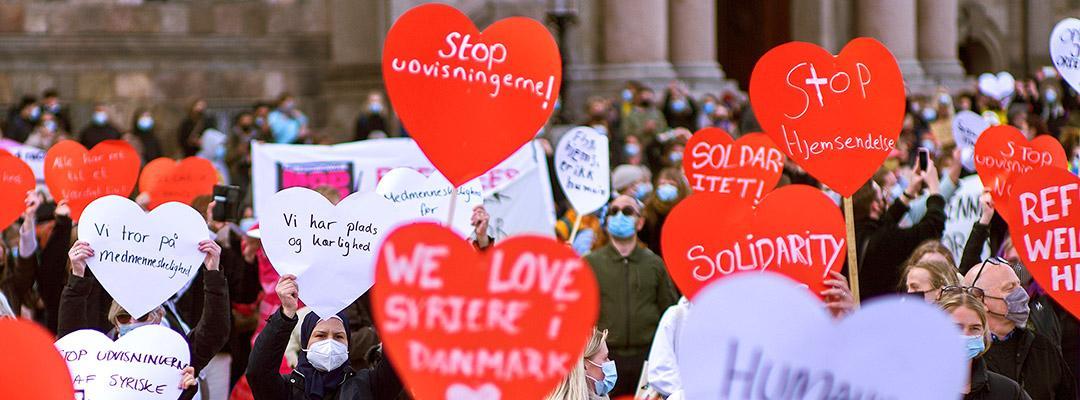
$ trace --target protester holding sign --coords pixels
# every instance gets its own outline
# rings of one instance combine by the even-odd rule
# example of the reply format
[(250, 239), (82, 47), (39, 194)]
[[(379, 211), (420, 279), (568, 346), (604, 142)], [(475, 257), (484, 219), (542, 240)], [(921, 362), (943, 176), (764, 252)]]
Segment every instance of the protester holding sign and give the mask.
[[(72, 229), (72, 221), (70, 217), (70, 209), (65, 201), (61, 200), (54, 209), (54, 220), (51, 233), (43, 246), (38, 245), (36, 236), (21, 236), (21, 251), (17, 260), (20, 269), (34, 271), (34, 280), (37, 286), (37, 295), (45, 306), (44, 313), (45, 326), (52, 332), (57, 332), (58, 312), (68, 262), (67, 251), (71, 243)], [(113, 299), (98, 285), (94, 285), (88, 296), (88, 303), (96, 306), (85, 310), (91, 321), (105, 321), (108, 308)], [(29, 202), (27, 208), (24, 223), (34, 224), (37, 217), (36, 204)], [(107, 324), (91, 322), (93, 329), (108, 330)]]
[(612, 239), (608, 244), (588, 254), (585, 259), (591, 265), (600, 288), (601, 298), (599, 328), (609, 330), (609, 346), (620, 376), (626, 377), (617, 383), (611, 395), (615, 397), (627, 394), (633, 394), (662, 312), (677, 301), (673, 285), (659, 256), (641, 245), (637, 234), (645, 224), (641, 203), (623, 194), (609, 204), (606, 219), (607, 232)]
[(305, 349), (301, 352), (298, 365), (292, 374), (281, 375), (277, 372), (292, 330), (299, 321), (297, 314), (299, 290), (295, 276), (285, 274), (278, 282), (276, 290), (282, 306), (270, 317), (266, 326), (258, 336), (253, 347), (246, 375), (255, 398), (259, 400), (314, 400), (329, 399), (352, 400), (394, 400), (402, 391), (402, 384), (389, 361), (385, 361), (368, 370), (354, 371), (346, 362), (349, 358), (348, 317), (342, 312), (321, 320), (316, 313), (308, 313), (301, 326), (301, 342)]
[(949, 294), (937, 301), (941, 308), (952, 316), (960, 328), (966, 344), (968, 357), (971, 361), (971, 377), (964, 391), (964, 400), (1032, 400), (1015, 381), (1002, 375), (988, 370), (983, 356), (990, 346), (988, 338), (987, 319), (987, 311), (984, 305), (970, 294), (957, 291)]

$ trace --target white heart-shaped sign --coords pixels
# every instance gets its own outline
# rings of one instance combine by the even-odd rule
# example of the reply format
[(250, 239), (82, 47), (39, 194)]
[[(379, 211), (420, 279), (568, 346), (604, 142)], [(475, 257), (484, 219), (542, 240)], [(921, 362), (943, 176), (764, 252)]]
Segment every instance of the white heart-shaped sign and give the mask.
[(978, 86), (981, 93), (1000, 101), (1012, 96), (1015, 90), (1015, 78), (1008, 72), (1003, 71), (995, 75), (990, 73), (983, 73), (978, 78)]
[(179, 388), (183, 371), (190, 364), (190, 351), (187, 341), (179, 333), (160, 325), (148, 325), (135, 329), (114, 342), (100, 332), (90, 329), (73, 332), (56, 341), (55, 345), (68, 364), (77, 394), (82, 392), (84, 399), (136, 400), (177, 399), (182, 392)]
[(968, 377), (968, 362), (961, 334), (954, 323), (945, 313), (922, 301), (894, 299), (869, 302), (860, 310), (837, 324), (813, 295), (795, 282), (772, 273), (737, 275), (718, 281), (702, 290), (695, 298), (682, 330), (677, 350), (679, 370), (687, 399), (721, 399), (764, 398), (762, 391), (775, 398), (832, 398), (849, 397), (887, 399), (956, 400)]
[(265, 209), (260, 212), (260, 230), (264, 251), (278, 273), (297, 275), (300, 299), (321, 317), (331, 316), (345, 308), (372, 286), (374, 279), (374, 258), (386, 234), (401, 221), (394, 203), (374, 192), (353, 193), (342, 200), (335, 206), (319, 193), (306, 188), (292, 187), (278, 192), (267, 201)]
[(579, 215), (589, 214), (604, 206), (611, 198), (610, 185), (609, 141), (606, 136), (589, 127), (575, 127), (562, 136), (554, 152), (554, 166), (559, 182), (568, 200)]
[(85, 208), (78, 226), (78, 239), (88, 242), (95, 254), (87, 260), (87, 264), (101, 284), (116, 301), (133, 316), (142, 316), (159, 306), (195, 276), (206, 255), (198, 250), (198, 242), (210, 238), (205, 218), (190, 206), (176, 202), (162, 204), (148, 213), (129, 199), (114, 195), (97, 198)]
[(1080, 92), (1080, 19), (1072, 18), (1066, 18), (1059, 22), (1052, 31), (1050, 37), (1050, 53), (1053, 64), (1073, 89)]
[[(376, 188), (376, 192), (394, 203), (400, 218), (409, 222), (433, 221), (445, 225), (450, 209), (450, 200), (454, 186), (437, 171), (426, 177), (422, 173), (410, 168), (395, 168), (381, 178)], [(473, 179), (457, 189), (458, 193), (451, 228), (461, 236), (468, 236), (473, 232), (471, 221), (472, 210), (476, 207), (484, 204), (483, 188), (478, 179)]]
[(960, 149), (973, 149), (976, 141), (981, 133), (990, 127), (990, 123), (980, 115), (971, 111), (964, 110), (955, 115), (952, 121), (952, 131), (955, 142)]
[(475, 389), (467, 385), (461, 384), (454, 384), (447, 387), (446, 400), (501, 400), (501, 393), (497, 386), (492, 384), (485, 384), (480, 386)]

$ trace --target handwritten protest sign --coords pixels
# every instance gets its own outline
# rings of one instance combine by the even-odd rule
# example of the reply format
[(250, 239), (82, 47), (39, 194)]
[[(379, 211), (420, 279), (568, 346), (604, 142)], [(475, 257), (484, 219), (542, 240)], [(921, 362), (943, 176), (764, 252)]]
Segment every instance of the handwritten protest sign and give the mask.
[(751, 77), (750, 98), (755, 113), (766, 132), (785, 154), (816, 178), (844, 196), (850, 196), (869, 179), (896, 145), (905, 111), (905, 91), (902, 75), (894, 57), (884, 45), (871, 38), (856, 38), (847, 44), (836, 57), (811, 43), (793, 42), (773, 48), (758, 60)]
[(1054, 137), (1047, 135), (1039, 136), (1029, 142), (1018, 129), (1007, 125), (999, 125), (986, 130), (979, 138), (974, 150), (974, 161), (976, 169), (984, 186), (991, 188), (990, 192), (995, 204), (995, 208), (1007, 222), (1013, 223), (1011, 210), (1004, 206), (1011, 195), (1011, 188), (1008, 183), (1011, 176), (1028, 173), (1033, 169), (1048, 166), (1067, 168), (1067, 159), (1063, 147)]
[(50, 192), (54, 198), (67, 200), (73, 221), (79, 221), (85, 207), (96, 199), (108, 195), (129, 196), (134, 188), (139, 173), (140, 157), (131, 145), (121, 140), (110, 140), (101, 142), (89, 151), (78, 142), (67, 140), (58, 143), (48, 150), (45, 161), (45, 179)]
[(611, 188), (608, 137), (589, 127), (575, 127), (563, 135), (554, 151), (554, 166), (560, 185), (577, 214), (589, 214), (601, 208), (611, 199)]
[(676, 205), (665, 221), (661, 241), (664, 258), (669, 274), (682, 292), (690, 298), (712, 281), (747, 271), (776, 271), (806, 285), (815, 293), (825, 290), (823, 282), (830, 271), (839, 271), (844, 264), (846, 239), (844, 220), (835, 204), (819, 190), (806, 185), (789, 185), (781, 188), (765, 196), (755, 211), (750, 204), (737, 198), (713, 193), (696, 193)]
[(53, 345), (53, 336), (40, 325), (30, 320), (0, 318), (0, 364), (6, 367), (3, 372), (4, 376), (0, 381), (0, 398), (5, 399), (65, 400), (72, 400), (75, 396), (67, 366)]
[(1075, 90), (1080, 92), (1080, 19), (1074, 18), (1066, 18), (1059, 22), (1054, 28), (1050, 36), (1050, 54), (1054, 65), (1067, 83)]
[(163, 157), (151, 161), (144, 166), (139, 179), (139, 185), (140, 191), (149, 193), (150, 197), (149, 208), (153, 209), (162, 204), (172, 201), (189, 204), (198, 196), (212, 194), (213, 186), (219, 182), (217, 171), (209, 161), (200, 157), (188, 157), (178, 162), (170, 158)]
[(346, 307), (370, 288), (374, 280), (374, 257), (386, 234), (402, 220), (393, 202), (374, 192), (355, 193), (343, 199), (335, 206), (319, 193), (305, 188), (295, 187), (279, 191), (265, 204), (266, 208), (261, 211), (260, 227), (263, 248), (277, 273), (297, 275), (300, 299), (319, 316), (332, 316)]
[(389, 30), (383, 48), (382, 71), (388, 94), (395, 109), (409, 133), (437, 169), (456, 187), (481, 175), (508, 157), (537, 134), (553, 111), (561, 83), (561, 60), (557, 45), (546, 27), (537, 21), (522, 17), (513, 17), (497, 21), (480, 33), (468, 17), (450, 6), (439, 4), (425, 4), (406, 11)]
[(119, 196), (111, 195), (94, 200), (84, 211), (84, 218), (78, 226), (78, 236), (80, 240), (88, 242), (95, 253), (86, 262), (99, 282), (118, 303), (133, 316), (142, 316), (160, 305), (192, 279), (206, 256), (198, 250), (198, 243), (209, 238), (209, 231), (204, 217), (189, 206), (174, 202), (164, 204), (147, 213), (131, 200)]
[(0, 226), (6, 227), (10, 225), (21, 215), (25, 208), (25, 201), (27, 192), (34, 189), (35, 181), (33, 173), (29, 166), (20, 159), (3, 150), (0, 150)]
[(960, 112), (955, 115), (952, 121), (952, 129), (953, 137), (958, 148), (962, 149), (973, 149), (980, 135), (991, 126), (990, 122), (977, 113), (965, 110)]
[(834, 399), (838, 398), (952, 400), (957, 399), (969, 377), (969, 367), (960, 333), (951, 318), (934, 306), (921, 301), (907, 301), (897, 298), (873, 301), (836, 324), (822, 303), (804, 289), (778, 274), (743, 274), (712, 284), (699, 294), (684, 322), (676, 353), (686, 399)]
[(981, 74), (978, 78), (978, 89), (983, 94), (999, 101), (1003, 101), (1008, 98), (1012, 97), (1015, 91), (1015, 78), (1008, 72), (1003, 71), (997, 74), (985, 73)]
[(686, 144), (683, 159), (683, 168), (693, 191), (728, 194), (745, 199), (759, 199), (774, 188), (779, 180), (783, 170), (784, 156), (768, 136), (761, 133), (752, 133), (741, 136), (738, 140), (733, 140), (727, 132), (719, 128), (705, 128), (695, 133)]
[(1038, 284), (1059, 304), (1075, 316), (1080, 316), (1080, 208), (1080, 178), (1061, 168), (1043, 167), (1014, 177), (1012, 181), (1012, 194), (1007, 200), (1007, 206), (1015, 218), (1009, 222), (1010, 235), (1023, 264)]
[[(395, 168), (381, 177), (375, 191), (398, 206), (395, 209), (402, 221), (429, 221), (445, 223), (449, 214), (451, 195), (456, 188), (436, 171), (426, 177), (422, 173), (410, 168)], [(458, 234), (468, 237), (473, 231), (471, 221), (472, 209), (485, 203), (481, 183), (477, 180), (473, 180), (457, 188), (457, 211), (453, 216), (452, 227)]]
[[(953, 255), (955, 264), (959, 265), (966, 244), (974, 224), (979, 221), (981, 214), (980, 198), (984, 188), (978, 176), (971, 175), (960, 180), (957, 188), (945, 207), (946, 221), (941, 241)], [(982, 259), (989, 258), (989, 243), (983, 245)]]
[(0, 140), (0, 149), (3, 149), (25, 162), (32, 170), (37, 183), (37, 186), (43, 190), (48, 190), (45, 185), (44, 164), (46, 155), (46, 151), (35, 147), (23, 145), (24, 144), (8, 139), (4, 138)]
[(104, 399), (115, 400), (176, 400), (182, 392), (179, 388), (183, 371), (190, 363), (190, 350), (185, 338), (171, 329), (160, 325), (147, 325), (133, 330), (114, 342), (98, 331), (87, 329), (73, 332), (56, 341), (55, 346), (68, 365), (77, 394), (84, 393), (81, 399), (90, 400)]
[(539, 399), (551, 392), (575, 364), (597, 318), (599, 295), (594, 275), (589, 266), (567, 246), (551, 239), (530, 235), (511, 237), (480, 254), (454, 233), (436, 224), (420, 223), (402, 227), (390, 234), (379, 252), (372, 301), (374, 317), (385, 344), (387, 354), (416, 398), (457, 400), (476, 399)]

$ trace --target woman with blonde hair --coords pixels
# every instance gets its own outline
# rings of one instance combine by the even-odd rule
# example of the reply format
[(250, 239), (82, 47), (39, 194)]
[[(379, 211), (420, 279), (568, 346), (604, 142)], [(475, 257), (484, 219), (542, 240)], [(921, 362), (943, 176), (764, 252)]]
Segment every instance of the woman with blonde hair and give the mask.
[(617, 377), (614, 362), (608, 358), (608, 348), (606, 344), (607, 330), (601, 331), (594, 328), (592, 334), (585, 347), (583, 356), (573, 363), (570, 371), (567, 376), (545, 400), (608, 400), (607, 394), (614, 386)]
[(938, 259), (930, 259), (906, 265), (901, 275), (904, 279), (899, 290), (910, 294), (922, 294), (926, 302), (933, 302), (939, 298), (942, 288), (950, 286), (960, 286), (958, 272), (951, 262)]
[(943, 289), (938, 304), (957, 324), (966, 343), (967, 356), (970, 361), (970, 378), (963, 391), (964, 400), (1030, 400), (1029, 396), (1020, 387), (1016, 382), (1002, 375), (989, 371), (982, 357), (990, 346), (989, 330), (987, 326), (987, 310), (981, 298), (984, 294), (978, 287), (949, 286)]

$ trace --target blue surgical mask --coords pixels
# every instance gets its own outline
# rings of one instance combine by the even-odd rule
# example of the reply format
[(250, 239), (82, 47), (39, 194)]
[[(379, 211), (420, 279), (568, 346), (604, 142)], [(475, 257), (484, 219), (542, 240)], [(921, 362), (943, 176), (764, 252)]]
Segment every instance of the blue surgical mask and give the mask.
[(121, 337), (129, 333), (135, 329), (140, 327), (154, 324), (153, 322), (148, 321), (144, 322), (135, 322), (127, 324), (123, 324), (118, 326), (118, 337)]
[(642, 183), (636, 187), (634, 195), (639, 201), (645, 199), (653, 190), (652, 184), (646, 183)]
[(373, 114), (377, 114), (381, 112), (383, 107), (381, 103), (375, 102), (371, 102), (368, 107), (368, 111)]
[(1044, 96), (1047, 102), (1050, 103), (1054, 103), (1057, 99), (1057, 94), (1055, 90), (1051, 89), (1050, 89), (1045, 92)]
[(30, 120), (35, 121), (36, 121), (40, 118), (41, 112), (41, 108), (36, 106), (31, 109), (30, 114)]
[(625, 151), (626, 155), (632, 157), (638, 155), (640, 152), (640, 147), (638, 144), (632, 143), (627, 143), (624, 148), (624, 153)]
[(685, 99), (681, 99), (677, 100), (673, 100), (670, 106), (672, 110), (672, 111), (679, 112), (685, 111), (687, 107), (687, 103)]
[(61, 109), (61, 105), (58, 103), (55, 104), (51, 106), (47, 106), (48, 110), (52, 113), (54, 114), (58, 113)]
[(55, 132), (57, 128), (57, 123), (52, 120), (48, 120), (43, 122), (43, 125), (45, 129), (51, 132)]
[(633, 92), (629, 89), (624, 89), (621, 93), (621, 97), (624, 102), (630, 102), (633, 98)]
[(921, 114), (923, 119), (928, 122), (934, 122), (937, 118), (937, 110), (932, 107), (927, 107), (922, 110)]
[(714, 113), (716, 109), (716, 105), (717, 104), (709, 102), (711, 103), (705, 103), (703, 106), (703, 110), (705, 114), (710, 115)]
[(669, 159), (673, 165), (677, 165), (681, 162), (683, 158), (683, 154), (680, 152), (673, 152), (669, 154)]
[(968, 336), (964, 335), (963, 337), (966, 343), (967, 357), (969, 360), (978, 357), (985, 349), (985, 343), (984, 339), (982, 335), (978, 335)]
[(678, 189), (675, 185), (669, 184), (661, 184), (656, 190), (656, 194), (659, 199), (664, 202), (670, 202), (675, 200), (678, 196)]
[(950, 95), (942, 93), (939, 97), (939, 102), (943, 104), (951, 104), (951, 99)]
[(141, 130), (146, 131), (150, 130), (154, 125), (154, 119), (148, 116), (143, 116), (138, 119), (137, 123), (137, 127)]
[(106, 112), (100, 111), (93, 113), (92, 119), (94, 124), (100, 126), (106, 124), (108, 120), (108, 116)]
[(613, 237), (621, 239), (627, 239), (633, 237), (636, 233), (636, 217), (624, 215), (621, 212), (607, 217), (607, 230)]
[(933, 141), (929, 139), (925, 139), (920, 142), (920, 146), (928, 150), (931, 156), (933, 156), (937, 151), (937, 147), (934, 141)]
[(594, 380), (595, 390), (598, 396), (603, 396), (609, 393), (614, 387), (618, 378), (616, 366), (614, 361), (610, 360), (600, 365), (595, 363), (590, 360), (585, 360), (589, 363), (602, 369), (604, 376), (604, 380)]

